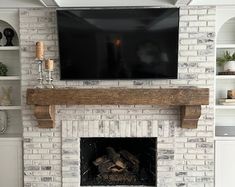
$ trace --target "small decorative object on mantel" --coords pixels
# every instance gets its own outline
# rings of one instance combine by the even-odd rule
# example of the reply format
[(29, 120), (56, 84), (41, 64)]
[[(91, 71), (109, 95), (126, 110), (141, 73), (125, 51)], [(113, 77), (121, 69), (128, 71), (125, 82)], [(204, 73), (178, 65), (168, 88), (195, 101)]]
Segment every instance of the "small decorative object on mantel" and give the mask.
[(12, 87), (6, 87), (8, 88), (2, 87), (2, 92), (3, 96), (2, 94), (0, 101), (0, 105), (4, 106), (8, 106), (12, 105), (11, 95), (12, 93)]
[(1, 45), (2, 33), (0, 31), (0, 47)]
[(5, 46), (13, 46), (12, 40), (15, 34), (14, 35), (14, 30), (10, 28), (5, 28), (7, 29), (4, 29), (3, 33), (6, 38), (7, 42), (6, 42)]
[(217, 60), (218, 67), (219, 66), (223, 66), (224, 73), (225, 72), (235, 72), (235, 52), (232, 54), (231, 54), (227, 51), (226, 50), (222, 57), (218, 57)]
[(235, 90), (228, 90), (227, 93), (227, 99), (235, 99)]
[(1, 111), (0, 109), (0, 134), (4, 134), (6, 132), (7, 128), (7, 115), (6, 111)]
[(0, 63), (0, 76), (6, 76), (8, 71), (8, 69), (6, 65), (4, 65), (1, 61)]
[(50, 88), (54, 88), (54, 86), (52, 82), (53, 82), (52, 73), (54, 69), (54, 61), (50, 59), (47, 59), (45, 62), (45, 69), (47, 72), (48, 73), (46, 81), (47, 81), (48, 85), (47, 87)]
[(38, 41), (37, 43), (36, 41), (36, 60), (40, 60), (43, 61), (44, 57), (44, 43), (42, 41)]
[(38, 41), (37, 43), (36, 41), (36, 54), (35, 61), (38, 66), (38, 74), (39, 72), (38, 80), (38, 84), (34, 87), (37, 88), (45, 88), (45, 85), (43, 83), (43, 78), (42, 65), (44, 58), (44, 43), (42, 41)]
[(219, 100), (219, 104), (222, 105), (234, 105), (235, 107), (235, 99), (221, 98)]

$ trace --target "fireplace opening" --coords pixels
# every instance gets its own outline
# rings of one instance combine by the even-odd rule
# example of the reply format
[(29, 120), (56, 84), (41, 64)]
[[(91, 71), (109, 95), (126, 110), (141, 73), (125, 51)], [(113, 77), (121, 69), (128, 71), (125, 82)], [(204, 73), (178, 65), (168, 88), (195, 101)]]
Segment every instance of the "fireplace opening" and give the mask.
[(80, 143), (80, 152), (81, 162), (80, 166), (81, 172), (81, 186), (110, 185), (139, 185), (154, 186), (156, 183), (156, 144), (157, 138), (81, 138)]

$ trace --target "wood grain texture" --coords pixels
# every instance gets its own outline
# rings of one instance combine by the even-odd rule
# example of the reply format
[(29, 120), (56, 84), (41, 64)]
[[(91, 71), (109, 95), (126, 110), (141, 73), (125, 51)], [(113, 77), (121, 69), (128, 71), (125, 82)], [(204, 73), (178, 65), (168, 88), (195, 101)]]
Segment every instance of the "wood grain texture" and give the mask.
[(195, 105), (197, 106), (181, 106), (181, 127), (184, 128), (197, 128), (198, 121), (201, 115), (201, 106), (199, 105)]
[(163, 89), (94, 89), (86, 89), (62, 88), (60, 89), (27, 89), (27, 104), (31, 105), (35, 105), (35, 115), (41, 128), (53, 128), (54, 126), (55, 112), (54, 105), (149, 105), (172, 106), (181, 106), (181, 128), (197, 128), (198, 120), (201, 114), (201, 105), (209, 105), (209, 89), (205, 88)]
[(207, 88), (181, 89), (65, 89), (27, 89), (27, 104), (32, 105), (32, 104), (41, 105), (162, 105), (167, 106), (190, 105), (208, 105), (209, 101), (209, 91)]
[(55, 125), (54, 118), (55, 120), (55, 106), (53, 105), (48, 105), (44, 106), (36, 105), (34, 109), (34, 114), (38, 122), (38, 127), (43, 128), (53, 128)]

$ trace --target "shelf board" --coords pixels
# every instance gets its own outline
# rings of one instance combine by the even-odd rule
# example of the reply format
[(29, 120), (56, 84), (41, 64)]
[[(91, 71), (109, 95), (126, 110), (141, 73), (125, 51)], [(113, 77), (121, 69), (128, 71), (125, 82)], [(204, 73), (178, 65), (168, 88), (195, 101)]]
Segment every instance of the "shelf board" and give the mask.
[(235, 50), (235, 44), (217, 44), (216, 47), (218, 49), (225, 49), (232, 48), (230, 49), (234, 48)]
[(215, 109), (235, 109), (235, 104), (233, 105), (217, 105), (216, 104)]
[(0, 142), (3, 141), (22, 141), (22, 134), (18, 133), (19, 134), (9, 134), (5, 133), (7, 134), (0, 134)]
[(19, 46), (0, 46), (0, 51), (6, 51), (15, 50), (19, 50), (20, 49)]
[(21, 110), (21, 106), (0, 106), (0, 110)]
[(231, 79), (235, 79), (235, 75), (216, 75), (216, 79), (223, 80), (229, 79), (227, 80)]
[(221, 141), (219, 140), (224, 141), (234, 141), (235, 139), (235, 137), (233, 136), (215, 136), (215, 140), (217, 141)]
[(0, 80), (20, 80), (20, 76), (0, 76)]

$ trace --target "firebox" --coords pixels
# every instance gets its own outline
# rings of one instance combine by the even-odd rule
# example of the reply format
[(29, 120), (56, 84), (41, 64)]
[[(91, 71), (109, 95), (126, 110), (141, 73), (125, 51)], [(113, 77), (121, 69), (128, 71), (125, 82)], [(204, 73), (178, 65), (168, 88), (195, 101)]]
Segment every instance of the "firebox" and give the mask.
[(156, 156), (157, 144), (156, 146), (157, 138), (141, 138), (81, 138), (80, 143), (80, 152), (81, 162), (80, 166), (81, 172), (81, 186), (116, 185), (139, 185), (154, 186), (156, 182)]

